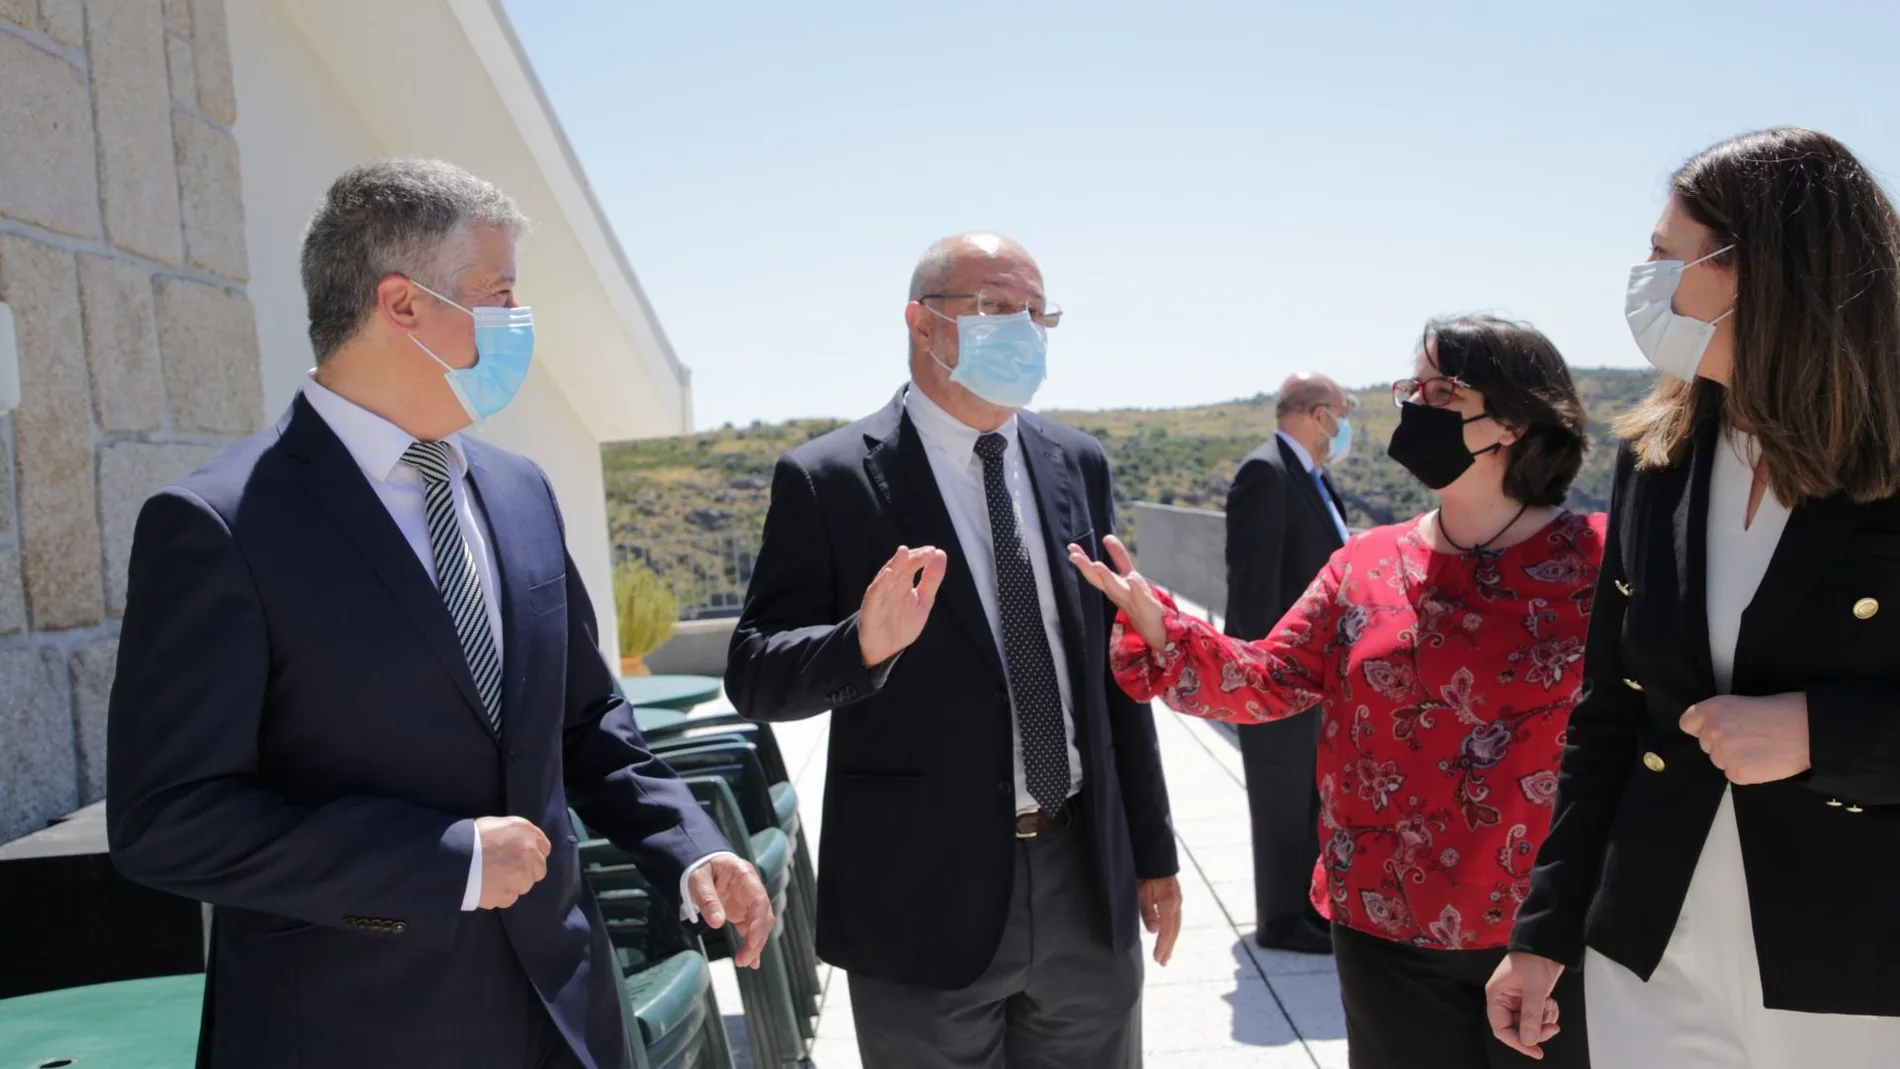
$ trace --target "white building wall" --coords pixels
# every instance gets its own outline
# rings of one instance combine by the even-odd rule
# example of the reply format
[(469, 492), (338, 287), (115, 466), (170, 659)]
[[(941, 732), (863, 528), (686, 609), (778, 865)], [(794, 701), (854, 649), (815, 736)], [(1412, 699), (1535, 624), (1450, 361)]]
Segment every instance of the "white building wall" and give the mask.
[(531, 456), (548, 473), (562, 509), (568, 550), (592, 599), (599, 624), (602, 649), (618, 673), (618, 626), (613, 608), (612, 558), (606, 509), (600, 443), (593, 439), (562, 393), (553, 384), (546, 368), (537, 362), (516, 401), (473, 433), (508, 449)]
[[(235, 131), (239, 147), (252, 278), (249, 288), (257, 317), (266, 418), (273, 421), (290, 402), (312, 363), (298, 259), (304, 225), (332, 179), (351, 165), (376, 156), (403, 154), (404, 146), (384, 144), (285, 11), (282, 0), (227, 0), (231, 49), (240, 108)], [(545, 366), (536, 366), (515, 403), (479, 434), (501, 446), (530, 456), (547, 471), (565, 514), (569, 551), (594, 599), (603, 652), (617, 658), (617, 628), (612, 607), (611, 561), (599, 446)], [(525, 273), (520, 283), (525, 300), (533, 304), (537, 281)]]

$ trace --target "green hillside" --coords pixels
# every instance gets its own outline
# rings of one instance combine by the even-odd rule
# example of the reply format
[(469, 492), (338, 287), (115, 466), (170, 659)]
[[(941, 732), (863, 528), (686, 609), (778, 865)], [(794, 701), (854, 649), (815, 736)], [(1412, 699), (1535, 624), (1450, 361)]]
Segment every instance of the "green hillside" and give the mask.
[[(612, 444), (603, 449), (609, 522), (617, 553), (645, 558), (668, 579), (684, 605), (732, 609), (742, 588), (765, 516), (772, 465), (781, 453), (843, 424), (843, 420), (806, 420), (713, 430), (681, 437)], [(1273, 396), (1263, 394), (1247, 399), (1190, 408), (1046, 412), (1049, 416), (1101, 439), (1116, 469), (1118, 502), (1148, 501), (1210, 509), (1221, 509), (1237, 461), (1274, 431)], [(1351, 455), (1332, 471), (1358, 522), (1385, 523), (1428, 508), (1430, 495), (1383, 452), (1398, 419), (1387, 387), (1356, 391), (1355, 442)], [(1573, 372), (1589, 412), (1594, 447), (1573, 492), (1573, 507), (1599, 510), (1607, 505), (1613, 450), (1607, 444), (1607, 423), (1649, 388), (1649, 372), (1594, 369)]]

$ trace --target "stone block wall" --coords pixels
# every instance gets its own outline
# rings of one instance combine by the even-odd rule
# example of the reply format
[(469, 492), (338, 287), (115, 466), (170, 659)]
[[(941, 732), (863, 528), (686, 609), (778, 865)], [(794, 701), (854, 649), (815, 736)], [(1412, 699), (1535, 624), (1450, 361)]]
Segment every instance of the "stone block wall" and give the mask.
[(187, 473), (263, 422), (258, 340), (246, 286), (248, 271), (236, 142), (236, 102), (222, 0), (0, 0), (0, 196), (0, 298), (15, 311), (21, 362), (22, 408), (0, 416), (0, 842), (17, 837), (104, 795), (105, 727), (132, 532), (141, 503), (156, 488)]

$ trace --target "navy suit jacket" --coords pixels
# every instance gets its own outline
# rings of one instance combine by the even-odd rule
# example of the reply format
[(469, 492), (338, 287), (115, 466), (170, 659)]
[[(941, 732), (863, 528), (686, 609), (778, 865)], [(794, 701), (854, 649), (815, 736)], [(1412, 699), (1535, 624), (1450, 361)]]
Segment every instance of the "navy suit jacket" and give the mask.
[[(1007, 675), (968, 563), (901, 394), (880, 413), (802, 445), (778, 460), (760, 554), (731, 646), (725, 685), (742, 714), (759, 721), (789, 721), (832, 711), (819, 865), (817, 944), (821, 958), (850, 972), (899, 983), (956, 991), (974, 982), (995, 956), (1007, 920), (1016, 856), (1013, 756), (1016, 748)], [(1017, 416), (1021, 447), (1033, 486), (1048, 560), (1074, 698), (1075, 739), (1084, 770), (1081, 817), (1096, 881), (1076, 901), (1105, 945), (1124, 951), (1138, 940), (1137, 880), (1176, 875), (1178, 859), (1153, 716), (1114, 684), (1107, 661), (1114, 607), (1076, 574), (1064, 547), (1074, 541), (1096, 559), (1115, 524), (1109, 463), (1095, 438), (1025, 411)], [(871, 672), (860, 661), (857, 610), (866, 588), (899, 545), (943, 547), (950, 559), (937, 604), (919, 638), (885, 671)]]
[[(683, 785), (645, 746), (598, 650), (594, 610), (564, 547), (564, 529), (549, 483), (533, 462), (474, 439), (465, 442), (472, 490), (491, 529), (502, 601), (504, 673), (500, 736), (489, 727), (443, 600), (351, 454), (301, 396), (280, 423), (149, 499), (138, 518), (109, 724), (108, 818), (113, 860), (128, 878), (216, 905), (199, 1065), (234, 1066), (522, 1065), (553, 1023), (584, 1064), (601, 1069), (629, 1064), (614, 958), (581, 872), (567, 805), (635, 858), (661, 896), (672, 898), (687, 865), (727, 845)], [(513, 814), (536, 822), (553, 844), (546, 877), (508, 910), (461, 912), (473, 845), (472, 817)]]

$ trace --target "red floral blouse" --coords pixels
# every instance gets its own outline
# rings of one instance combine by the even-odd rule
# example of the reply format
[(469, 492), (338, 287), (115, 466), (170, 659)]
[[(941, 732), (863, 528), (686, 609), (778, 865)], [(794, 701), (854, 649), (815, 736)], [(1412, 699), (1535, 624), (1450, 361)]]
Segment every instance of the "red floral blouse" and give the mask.
[(1112, 665), (1120, 685), (1138, 701), (1160, 697), (1177, 712), (1240, 724), (1279, 719), (1317, 706), (1323, 721), (1315, 770), (1321, 799), (1320, 852), (1310, 897), (1322, 914), (1359, 931), (1433, 950), (1505, 946), (1549, 823), (1565, 729), (1580, 692), (1585, 638), (1605, 530), (1605, 518), (1564, 512), (1532, 538), (1493, 555), (1436, 553), (1428, 547), (1415, 520), (1362, 533), (1340, 550), (1268, 637), (1253, 644), (1230, 638), (1167, 605), (1165, 649), (1155, 652), (1119, 617), (1112, 639)]

